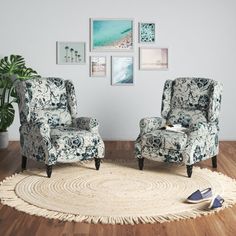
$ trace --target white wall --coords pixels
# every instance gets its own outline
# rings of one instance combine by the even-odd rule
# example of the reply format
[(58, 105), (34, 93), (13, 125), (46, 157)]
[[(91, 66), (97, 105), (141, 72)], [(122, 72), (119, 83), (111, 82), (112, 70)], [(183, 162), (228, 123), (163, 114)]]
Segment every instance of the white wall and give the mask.
[[(79, 102), (79, 115), (84, 116), (94, 116), (99, 120), (102, 137), (106, 140), (134, 140), (139, 132), (139, 120), (144, 116), (160, 116), (162, 88), (165, 80), (181, 76), (197, 76), (209, 77), (223, 82), (224, 88), (222, 110), (220, 123), (221, 129), (221, 140), (236, 140), (236, 134), (234, 125), (236, 114), (235, 104), (236, 100), (236, 13), (236, 0), (157, 0), (134, 1), (122, 0), (101, 0), (97, 1), (87, 0), (0, 0), (0, 57), (11, 54), (19, 54), (24, 56), (28, 65), (35, 69), (43, 76), (55, 76), (73, 80), (76, 88), (77, 97)], [(133, 18), (135, 22), (135, 53), (89, 53), (89, 18)], [(169, 48), (169, 71), (138, 71), (138, 25), (139, 21), (149, 21), (156, 22), (157, 28), (157, 41), (155, 45)], [(135, 55), (135, 85), (122, 87), (110, 85), (110, 55)], [(87, 65), (72, 66), (66, 65), (56, 65), (56, 41), (87, 41)], [(108, 78), (89, 78), (89, 55), (108, 55)], [(19, 139), (18, 129), (19, 125), (18, 112), (14, 122), (10, 129), (10, 139), (15, 140)]]

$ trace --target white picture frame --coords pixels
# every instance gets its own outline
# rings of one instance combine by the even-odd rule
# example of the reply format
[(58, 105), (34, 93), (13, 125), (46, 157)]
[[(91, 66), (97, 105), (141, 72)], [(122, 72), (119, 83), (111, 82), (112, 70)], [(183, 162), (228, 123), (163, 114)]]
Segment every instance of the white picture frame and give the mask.
[(84, 65), (86, 62), (86, 43), (84, 42), (80, 42), (62, 41), (57, 41), (56, 45), (57, 49), (57, 64), (62, 65)]
[(144, 44), (152, 44), (156, 42), (156, 23), (152, 22), (139, 22), (139, 43)]
[(90, 77), (106, 77), (107, 71), (106, 73), (107, 69), (107, 60), (106, 56), (90, 56)]
[(112, 56), (111, 59), (111, 85), (116, 86), (130, 86), (134, 85), (134, 57), (132, 56)]
[(129, 18), (90, 18), (90, 51), (93, 52), (133, 52), (134, 48), (134, 20)]
[(139, 50), (139, 69), (142, 70), (168, 70), (169, 68), (169, 62), (168, 55), (169, 51), (168, 48), (150, 47), (140, 47)]

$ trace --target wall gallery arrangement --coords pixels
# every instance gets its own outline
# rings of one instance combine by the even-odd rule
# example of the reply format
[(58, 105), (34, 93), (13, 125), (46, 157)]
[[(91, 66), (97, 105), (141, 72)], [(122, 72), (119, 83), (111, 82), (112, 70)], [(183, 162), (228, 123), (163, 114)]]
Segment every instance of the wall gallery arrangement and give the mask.
[[(91, 18), (90, 21), (90, 52), (94, 53), (99, 52), (107, 53), (123, 52), (131, 53), (134, 52), (134, 20), (130, 19), (119, 19), (111, 18), (107, 19), (99, 18), (101, 19)], [(117, 56), (110, 55), (111, 59), (111, 85), (134, 85), (134, 57), (129, 55)], [(168, 70), (168, 48), (150, 47), (141, 47), (139, 49), (139, 70)], [(72, 65), (86, 64), (85, 48), (86, 44), (85, 42), (57, 42), (57, 64)], [(138, 38), (139, 44), (154, 44), (156, 41), (156, 24), (152, 22), (139, 22)], [(90, 55), (90, 77), (107, 77), (107, 57), (103, 55)]]

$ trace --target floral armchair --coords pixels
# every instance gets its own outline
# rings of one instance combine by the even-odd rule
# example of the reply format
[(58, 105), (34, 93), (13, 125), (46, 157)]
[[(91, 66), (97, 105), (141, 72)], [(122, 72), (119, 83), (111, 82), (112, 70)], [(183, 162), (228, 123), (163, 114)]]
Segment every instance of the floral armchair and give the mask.
[[(135, 143), (135, 155), (139, 162), (139, 167), (142, 171), (144, 163), (144, 158), (164, 162), (184, 163), (187, 167), (187, 171), (188, 177), (191, 177), (193, 164), (212, 157), (212, 167), (217, 168), (217, 157), (219, 146), (218, 136), (219, 128), (219, 116), (221, 103), (222, 87), (220, 83), (210, 79), (200, 78), (178, 78), (174, 80), (168, 80), (165, 82), (162, 100), (161, 117), (157, 117), (145, 118), (140, 121), (140, 133)], [(167, 129), (166, 126), (171, 126), (178, 124), (185, 128), (185, 132), (177, 132)]]
[(21, 126), (20, 127), (20, 138), (22, 157), (22, 170), (26, 169), (27, 158), (31, 158), (37, 161), (45, 162), (47, 175), (50, 178), (52, 171), (52, 166), (58, 162), (64, 163), (69, 162), (75, 162), (94, 158), (97, 171), (100, 166), (100, 161), (104, 156), (104, 144), (98, 132), (98, 124), (95, 118), (91, 118), (81, 117), (77, 118), (77, 105), (74, 87), (71, 81), (58, 78), (37, 78), (19, 82), (16, 86), (16, 90), (20, 99), (19, 108)]

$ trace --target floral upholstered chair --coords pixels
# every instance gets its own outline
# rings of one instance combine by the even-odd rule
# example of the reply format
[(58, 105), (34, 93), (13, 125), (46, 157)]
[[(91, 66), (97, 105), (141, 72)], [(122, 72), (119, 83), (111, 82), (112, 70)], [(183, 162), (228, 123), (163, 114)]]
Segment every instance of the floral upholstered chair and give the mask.
[(74, 87), (71, 81), (58, 78), (37, 78), (20, 82), (15, 86), (20, 100), (19, 107), (21, 127), (20, 128), (20, 138), (22, 157), (22, 170), (26, 169), (27, 158), (31, 158), (46, 164), (47, 176), (50, 178), (52, 171), (52, 166), (58, 162), (62, 163), (73, 162), (95, 158), (95, 165), (97, 170), (99, 169), (100, 161), (104, 156), (104, 144), (98, 132), (98, 124), (96, 119), (83, 117), (77, 118), (77, 105)]
[[(140, 122), (140, 133), (135, 143), (135, 154), (139, 161), (139, 167), (142, 171), (144, 163), (144, 158), (165, 162), (184, 163), (187, 167), (187, 171), (188, 177), (191, 177), (193, 164), (212, 157), (212, 167), (217, 168), (217, 157), (219, 145), (218, 137), (219, 127), (218, 123), (221, 103), (222, 87), (220, 83), (213, 80), (202, 78), (178, 78), (174, 80), (168, 80), (165, 82), (162, 100), (161, 117), (144, 118)], [(178, 124), (185, 128), (183, 132), (177, 132), (167, 128), (172, 126)]]

